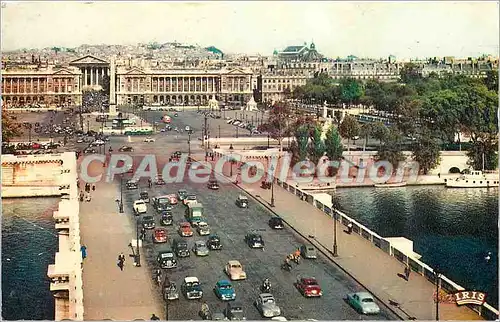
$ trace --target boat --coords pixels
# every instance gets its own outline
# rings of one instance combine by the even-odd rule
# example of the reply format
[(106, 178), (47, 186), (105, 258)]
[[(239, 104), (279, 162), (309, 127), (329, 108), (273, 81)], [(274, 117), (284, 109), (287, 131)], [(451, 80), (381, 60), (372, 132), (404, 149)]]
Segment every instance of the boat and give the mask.
[(482, 171), (475, 170), (470, 172), (470, 174), (463, 174), (458, 178), (446, 181), (445, 186), (451, 188), (483, 188), (498, 187), (499, 183), (498, 174), (494, 177), (487, 178)]
[(377, 188), (392, 188), (403, 187), (407, 185), (407, 183), (405, 182), (399, 182), (395, 183), (391, 183), (375, 184), (374, 187)]

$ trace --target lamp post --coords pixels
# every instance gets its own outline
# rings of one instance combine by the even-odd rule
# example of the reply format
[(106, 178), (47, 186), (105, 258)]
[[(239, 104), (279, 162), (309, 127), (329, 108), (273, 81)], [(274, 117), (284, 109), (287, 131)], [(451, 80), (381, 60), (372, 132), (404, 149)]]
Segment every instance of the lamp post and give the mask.
[(333, 243), (333, 256), (336, 257), (338, 256), (337, 234), (337, 203), (334, 196), (332, 195), (331, 199), (332, 203), (332, 218), (334, 222), (333, 233), (334, 238)]
[(233, 159), (232, 155), (233, 151), (233, 147), (231, 144), (229, 149), (230, 151), (230, 175), (231, 179), (233, 175)]
[(190, 161), (191, 155), (191, 150), (190, 145), (191, 137), (191, 133), (189, 130), (188, 135), (188, 157)]
[(136, 244), (135, 261), (135, 265), (136, 267), (140, 267), (141, 266), (140, 259), (140, 251), (139, 247), (140, 233), (140, 225), (139, 218), (141, 217), (137, 217), (136, 222)]
[(123, 204), (123, 174), (121, 174), (120, 177), (120, 194), (119, 209), (119, 213), (124, 213)]
[(436, 309), (435, 307), (436, 313), (435, 317), (436, 321), (439, 321), (439, 293), (440, 289), (441, 273), (437, 268), (434, 268), (435, 281), (436, 287), (436, 297), (435, 301)]
[(271, 207), (275, 207), (274, 198), (274, 176), (273, 172), (274, 170), (274, 166), (271, 166), (270, 170), (271, 172), (271, 203), (270, 205)]
[(238, 138), (238, 134), (239, 126), (236, 126), (236, 138)]

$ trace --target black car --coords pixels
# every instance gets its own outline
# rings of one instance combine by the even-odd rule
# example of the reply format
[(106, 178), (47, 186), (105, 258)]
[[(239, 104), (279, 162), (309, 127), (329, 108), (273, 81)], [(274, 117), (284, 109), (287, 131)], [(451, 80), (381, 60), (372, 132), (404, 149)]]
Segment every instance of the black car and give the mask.
[(128, 190), (131, 190), (138, 189), (138, 185), (137, 181), (133, 180), (130, 180), (126, 182), (126, 186)]
[(217, 181), (215, 180), (210, 180), (207, 185), (208, 188), (212, 190), (217, 190), (219, 189), (219, 185)]
[(161, 225), (166, 226), (173, 225), (173, 216), (171, 211), (166, 211), (162, 212), (160, 221)]
[(162, 203), (157, 203), (156, 208), (157, 213), (161, 213), (163, 212), (172, 210), (173, 208), (170, 204)]
[(147, 191), (144, 191), (140, 193), (140, 199), (147, 203), (151, 202), (150, 201), (149, 195)]
[(153, 216), (144, 216), (142, 219), (142, 225), (144, 229), (154, 229), (155, 227), (155, 221)]
[(124, 146), (120, 147), (118, 151), (121, 152), (132, 152), (134, 151), (132, 147), (127, 146)]
[(157, 257), (157, 261), (161, 268), (166, 269), (173, 268), (177, 267), (177, 262), (176, 260), (173, 252), (169, 250), (164, 251), (160, 252), (159, 253)]
[(86, 148), (83, 152), (87, 154), (94, 154), (99, 152), (96, 149), (88, 147), (89, 148)]
[(263, 240), (261, 235), (254, 233), (248, 233), (245, 237), (245, 242), (247, 243), (249, 247), (254, 248), (264, 248), (264, 240)]
[(164, 178), (158, 177), (157, 177), (154, 182), (156, 186), (157, 185), (164, 185), (167, 183), (162, 179)]
[(284, 224), (282, 219), (280, 217), (276, 217), (276, 216), (269, 219), (269, 226), (273, 229), (282, 229), (284, 228)]
[(187, 241), (185, 241), (181, 239), (176, 238), (175, 240), (174, 238), (173, 244), (172, 246), (173, 250), (178, 257), (188, 257), (190, 256), (190, 252), (189, 250)]
[(246, 319), (244, 315), (243, 307), (242, 303), (238, 302), (230, 302), (224, 312), (227, 319), (232, 320), (237, 320), (241, 321)]
[(220, 238), (216, 235), (210, 235), (207, 242), (207, 245), (210, 250), (220, 250), (222, 249), (222, 245), (220, 241)]

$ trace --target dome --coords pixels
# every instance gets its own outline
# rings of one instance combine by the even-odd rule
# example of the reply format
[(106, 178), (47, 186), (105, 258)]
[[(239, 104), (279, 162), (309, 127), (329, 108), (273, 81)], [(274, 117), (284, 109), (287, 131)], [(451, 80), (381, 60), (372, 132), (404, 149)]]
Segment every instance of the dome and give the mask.
[(273, 54), (274, 56), (278, 55), (278, 51), (275, 49), (273, 52)]
[(313, 41), (310, 46), (310, 49), (313, 50), (315, 49), (315, 45)]

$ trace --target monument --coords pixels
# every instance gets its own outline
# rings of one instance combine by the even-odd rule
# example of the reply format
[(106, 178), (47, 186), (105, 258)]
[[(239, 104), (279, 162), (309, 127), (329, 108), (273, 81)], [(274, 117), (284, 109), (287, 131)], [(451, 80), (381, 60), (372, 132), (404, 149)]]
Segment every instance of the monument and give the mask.
[(113, 116), (117, 115), (116, 100), (116, 68), (115, 61), (114, 57), (111, 58), (110, 67), (110, 86), (109, 107), (109, 116)]

